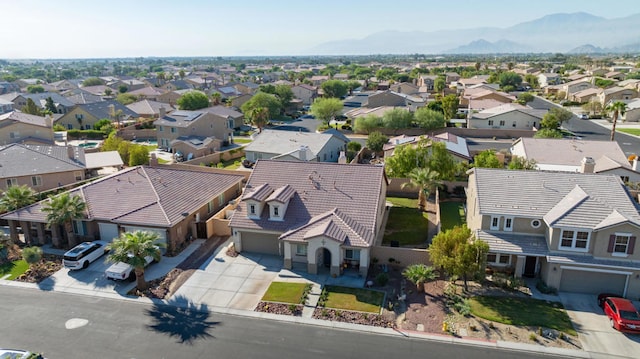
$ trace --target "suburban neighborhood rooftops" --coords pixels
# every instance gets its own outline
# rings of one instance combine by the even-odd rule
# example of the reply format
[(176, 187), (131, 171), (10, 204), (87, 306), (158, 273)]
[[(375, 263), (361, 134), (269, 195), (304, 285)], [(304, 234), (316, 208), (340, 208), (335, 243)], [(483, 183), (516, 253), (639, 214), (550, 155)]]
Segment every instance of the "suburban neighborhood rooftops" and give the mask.
[(176, 127), (187, 127), (193, 124), (193, 122), (201, 117), (205, 113), (199, 111), (176, 110), (171, 113), (164, 116), (154, 121), (154, 125), (161, 125)]
[(495, 169), (476, 168), (470, 171), (476, 175), (474, 180), (478, 193), (480, 213), (484, 215), (511, 215), (536, 219), (544, 219), (547, 224), (562, 227), (601, 229), (611, 225), (627, 222), (640, 226), (640, 216), (638, 207), (630, 196), (619, 176), (611, 175), (535, 171), (518, 171)]
[(0, 147), (0, 178), (28, 176), (85, 169), (85, 158), (84, 149), (77, 147), (53, 146), (43, 145), (28, 145), (15, 143)]
[[(230, 187), (244, 179), (244, 175), (211, 173), (207, 172), (157, 167), (138, 166), (129, 168), (104, 178), (86, 184), (71, 191), (71, 195), (80, 195), (86, 204), (86, 220), (103, 220), (123, 224), (144, 224), (156, 227), (171, 227), (184, 219), (183, 213), (190, 213)], [(46, 214), (41, 211), (44, 200), (25, 208), (8, 213), (0, 218), (46, 223)]]
[(0, 114), (0, 128), (3, 127), (3, 123), (14, 122), (18, 122), (44, 127), (51, 127), (51, 121), (46, 118), (47, 117), (32, 115), (17, 111), (12, 111), (4, 114)]
[(294, 152), (300, 150), (301, 146), (306, 146), (311, 152), (312, 156), (306, 160), (314, 159), (335, 135), (331, 133), (317, 133), (277, 130), (270, 130), (266, 129), (259, 134), (255, 136), (254, 141), (245, 147), (245, 152), (258, 152), (265, 153), (282, 154)]

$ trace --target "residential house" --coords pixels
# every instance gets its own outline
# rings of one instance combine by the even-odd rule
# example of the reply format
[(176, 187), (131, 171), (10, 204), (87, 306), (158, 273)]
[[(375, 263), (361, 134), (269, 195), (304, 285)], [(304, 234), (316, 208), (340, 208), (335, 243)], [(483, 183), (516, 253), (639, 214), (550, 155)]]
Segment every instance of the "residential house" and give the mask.
[(621, 120), (627, 122), (636, 122), (640, 121), (640, 98), (637, 98), (627, 102), (627, 107), (625, 113), (621, 115)]
[(312, 104), (315, 99), (318, 95), (317, 87), (312, 86), (305, 84), (301, 84), (292, 87), (292, 91), (294, 95), (294, 97), (301, 100), (303, 104), (308, 106)]
[(57, 93), (49, 92), (44, 92), (42, 93), (27, 94), (25, 93), (17, 93), (13, 99), (9, 99), (3, 96), (4, 98), (9, 100), (13, 102), (15, 109), (20, 110), (26, 105), (28, 99), (30, 99), (41, 109), (45, 109), (47, 98), (51, 97), (52, 100), (56, 109), (56, 113), (65, 114), (72, 109), (75, 104), (70, 101), (66, 98)]
[(461, 77), (458, 73), (454, 72), (446, 72), (445, 75), (445, 83), (447, 84), (451, 84), (457, 82)]
[(333, 79), (336, 80), (340, 80), (345, 81), (349, 80), (349, 74), (343, 73), (338, 73), (334, 75), (333, 74)]
[(154, 122), (156, 129), (158, 147), (167, 149), (171, 152), (175, 153), (180, 152), (188, 158), (191, 153), (193, 158), (219, 151), (222, 146), (232, 141), (232, 134), (234, 122), (230, 119), (202, 110), (195, 111), (178, 110), (161, 117)]
[(226, 99), (231, 98), (242, 95), (242, 93), (232, 86), (221, 86), (223, 87), (218, 87), (212, 90), (210, 94), (216, 93), (220, 93), (222, 99)]
[(424, 91), (431, 92), (434, 90), (435, 81), (437, 78), (437, 76), (429, 75), (420, 75), (417, 80), (417, 84), (421, 89), (424, 88)]
[(147, 99), (145, 100), (158, 101), (159, 97), (167, 91), (159, 88), (147, 86), (132, 91), (126, 92), (131, 95), (137, 96), (138, 99), (142, 100)]
[(200, 111), (205, 111), (226, 119), (228, 123), (229, 128), (234, 129), (240, 127), (244, 124), (244, 114), (232, 108), (220, 105), (200, 109)]
[(597, 100), (599, 96), (604, 90), (600, 88), (589, 88), (584, 90), (580, 91), (574, 93), (569, 96), (569, 100), (572, 101), (582, 103), (586, 103), (590, 102), (595, 99)]
[(496, 270), (505, 269), (516, 276), (539, 277), (548, 286), (566, 292), (600, 293), (607, 292), (634, 298), (640, 298), (640, 253), (633, 250), (640, 231), (640, 218), (639, 209), (619, 177), (612, 175), (535, 171), (517, 171), (498, 169), (475, 168), (470, 171), (467, 193), (467, 225), (479, 239), (488, 243), (490, 249), (487, 259), (488, 265)]
[(316, 274), (328, 271), (330, 275), (337, 276), (346, 271), (355, 271), (366, 276), (371, 262), (371, 247), (380, 243), (382, 237), (385, 209), (387, 180), (383, 166), (294, 161), (259, 160), (255, 166), (230, 222), (234, 244), (237, 251), (273, 254), (283, 257), (284, 267), (290, 269), (297, 265), (304, 266), (309, 273)]
[(18, 92), (20, 91), (20, 87), (16, 84), (12, 82), (0, 81), (0, 95), (8, 94), (14, 92)]
[(161, 89), (171, 92), (171, 91), (184, 90), (190, 90), (195, 88), (192, 84), (184, 80), (179, 79), (177, 80), (170, 81), (161, 86)]
[(43, 144), (54, 144), (54, 135), (52, 127), (52, 119), (50, 116), (46, 117), (32, 115), (16, 111), (12, 111), (4, 114), (0, 114), (0, 145), (6, 145), (12, 143)]
[(618, 71), (611, 71), (605, 74), (605, 78), (610, 79), (616, 80), (617, 81), (621, 81), (625, 80), (626, 75), (625, 74)]
[(470, 101), (477, 100), (493, 100), (498, 101), (504, 104), (511, 103), (516, 101), (516, 97), (507, 93), (500, 91), (498, 91), (490, 87), (482, 84), (465, 88), (460, 98), (460, 106), (468, 106)]
[(142, 88), (148, 85), (145, 82), (137, 79), (132, 78), (122, 79), (116, 78), (115, 80), (106, 82), (108, 86), (114, 89), (119, 89), (120, 86), (125, 86), (127, 89), (127, 91), (134, 91)]
[(52, 86), (55, 90), (55, 91), (62, 92), (69, 90), (78, 88), (79, 86), (77, 81), (73, 81), (65, 79), (59, 81), (53, 82), (48, 85)]
[(0, 115), (3, 114), (14, 111), (13, 110), (13, 102), (0, 98)]
[(329, 76), (321, 75), (315, 75), (310, 78), (312, 85), (317, 87), (319, 86), (330, 79)]
[(139, 117), (150, 119), (153, 118), (158, 118), (164, 115), (164, 114), (171, 113), (175, 108), (169, 104), (164, 103), (146, 99), (138, 101), (125, 106), (132, 111), (139, 115)]
[(630, 79), (619, 82), (617, 86), (622, 87), (636, 90), (636, 91), (640, 90), (640, 79)]
[(342, 151), (346, 151), (346, 144), (351, 141), (340, 133), (315, 133), (265, 129), (260, 134), (256, 135), (251, 143), (244, 147), (246, 160), (255, 161), (262, 159), (279, 159), (301, 161), (332, 162), (337, 162)]
[(93, 95), (100, 96), (107, 96), (107, 94), (111, 95), (117, 92), (117, 90), (112, 89), (112, 88), (105, 85), (93, 85), (95, 86), (90, 86), (82, 87), (81, 90), (82, 90)]
[(254, 95), (246, 94), (242, 94), (244, 95), (240, 95), (229, 98), (228, 100), (233, 108), (240, 109), (244, 103), (248, 102), (253, 96)]
[(242, 83), (238, 83), (233, 86), (240, 94), (255, 94), (259, 89), (259, 85), (254, 83), (248, 82), (244, 82)]
[(598, 95), (598, 99), (603, 106), (607, 106), (610, 102), (614, 101), (625, 100), (633, 99), (638, 97), (638, 91), (632, 89), (615, 86), (610, 88), (605, 89)]
[(433, 142), (441, 142), (445, 144), (449, 154), (451, 154), (456, 161), (468, 163), (471, 159), (471, 157), (466, 139), (448, 132), (444, 132), (434, 136), (427, 135), (419, 136), (411, 136), (403, 135), (391, 137), (383, 147), (384, 155), (385, 158), (391, 157), (399, 146), (409, 145), (416, 146), (421, 140), (425, 140), (429, 146)]
[[(241, 191), (244, 175), (214, 173), (200, 170), (196, 167), (192, 170), (176, 169), (165, 166), (153, 167), (139, 166), (129, 168), (71, 190), (69, 194), (81, 196), (86, 206), (83, 218), (73, 221), (73, 231), (80, 240), (95, 240), (100, 239), (109, 242), (124, 232), (145, 231), (156, 233), (170, 254), (176, 254), (188, 244), (190, 238), (208, 238), (205, 222), (231, 200), (235, 199)], [(42, 244), (51, 242), (55, 245), (60, 245), (60, 232), (57, 226), (47, 227), (46, 213), (41, 210), (48, 199), (29, 206), (6, 214), (0, 218), (9, 221), (11, 237), (17, 240), (17, 227), (28, 228), (24, 232), (36, 242)]]
[(160, 102), (168, 104), (174, 106), (177, 104), (177, 100), (182, 96), (182, 94), (175, 91), (170, 91), (158, 96), (157, 101)]
[(355, 108), (344, 113), (344, 117), (345, 116), (351, 119), (355, 119), (366, 116), (371, 115), (378, 117), (382, 117), (385, 113), (394, 109), (399, 108), (406, 109), (403, 107), (385, 106), (381, 106), (372, 108), (367, 107)]
[(109, 119), (116, 123), (123, 121), (131, 121), (137, 119), (139, 115), (120, 103), (114, 100), (96, 102), (92, 103), (75, 105), (73, 109), (58, 119), (54, 122), (61, 125), (67, 129), (78, 129), (82, 130), (89, 129), (93, 129), (94, 124), (103, 119)]
[(525, 129), (529, 130), (539, 127), (540, 122), (547, 111), (534, 109), (514, 103), (511, 103), (483, 110), (477, 113), (472, 113), (467, 121), (467, 128), (483, 128), (506, 129)]
[(559, 74), (555, 73), (542, 73), (538, 75), (538, 82), (540, 87), (542, 88), (553, 85), (557, 85), (561, 83), (561, 78)]
[(468, 78), (462, 78), (458, 80), (456, 84), (458, 88), (463, 90), (470, 87), (487, 83), (487, 78), (486, 78), (482, 76), (481, 77), (475, 76), (476, 77)]
[(426, 106), (426, 101), (421, 97), (404, 94), (387, 90), (385, 91), (379, 91), (369, 95), (367, 102), (367, 107), (372, 108), (384, 106), (406, 107), (408, 110), (413, 112), (419, 108)]
[(575, 94), (582, 91), (589, 89), (593, 89), (598, 88), (587, 80), (581, 79), (562, 84), (546, 87), (545, 91), (549, 88), (553, 87), (557, 89), (558, 92), (562, 91), (565, 95), (563, 99), (570, 99)]
[(411, 83), (406, 82), (402, 82), (400, 83), (396, 83), (391, 85), (389, 89), (394, 92), (409, 95), (415, 95), (419, 93), (419, 87)]
[[(602, 141), (565, 139), (520, 138), (514, 142), (510, 150), (513, 156), (535, 160), (537, 169), (541, 170), (571, 172), (581, 172), (585, 170), (591, 173), (617, 175), (626, 183), (630, 182), (635, 183), (640, 182), (640, 174), (637, 167), (637, 160), (632, 166), (618, 143), (614, 141)], [(589, 161), (589, 166), (585, 166), (585, 161)]]

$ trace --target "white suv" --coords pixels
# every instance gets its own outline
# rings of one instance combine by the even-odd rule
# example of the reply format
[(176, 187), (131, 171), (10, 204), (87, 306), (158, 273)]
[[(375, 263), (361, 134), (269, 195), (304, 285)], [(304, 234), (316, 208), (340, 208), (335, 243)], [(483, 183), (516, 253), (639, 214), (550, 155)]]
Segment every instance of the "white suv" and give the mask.
[(79, 244), (64, 254), (63, 261), (64, 266), (72, 270), (87, 268), (89, 264), (101, 257), (103, 255), (108, 252), (107, 243), (100, 241), (96, 241), (92, 242), (84, 242)]

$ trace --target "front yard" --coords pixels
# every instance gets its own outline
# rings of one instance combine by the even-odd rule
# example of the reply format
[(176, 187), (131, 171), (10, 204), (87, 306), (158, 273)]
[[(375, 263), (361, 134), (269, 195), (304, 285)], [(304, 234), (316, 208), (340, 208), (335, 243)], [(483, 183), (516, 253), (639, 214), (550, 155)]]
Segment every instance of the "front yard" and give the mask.
[(374, 313), (379, 314), (385, 299), (385, 293), (380, 291), (376, 291), (359, 288), (344, 287), (328, 285), (324, 287), (320, 300), (324, 307), (341, 310), (349, 310), (353, 311)]
[[(26, 272), (29, 266), (25, 260), (21, 259), (20, 260), (8, 261), (0, 265), (0, 278), (3, 278), (7, 280), (14, 280), (25, 272)], [(3, 277), (8, 276), (5, 278)]]
[(616, 130), (617, 132), (621, 132), (637, 136), (640, 136), (640, 128), (636, 129), (637, 128), (617, 128)]

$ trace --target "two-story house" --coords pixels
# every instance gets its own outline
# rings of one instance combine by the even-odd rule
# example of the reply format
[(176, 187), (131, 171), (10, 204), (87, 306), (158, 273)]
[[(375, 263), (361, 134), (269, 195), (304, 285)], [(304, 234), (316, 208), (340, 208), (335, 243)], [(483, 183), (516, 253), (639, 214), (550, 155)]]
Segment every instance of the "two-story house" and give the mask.
[(139, 115), (120, 103), (114, 100), (105, 101), (82, 104), (77, 105), (71, 110), (54, 122), (68, 129), (78, 129), (83, 130), (88, 129), (92, 129), (97, 122), (103, 119), (110, 119), (115, 125), (124, 121), (137, 119)]
[(625, 100), (629, 100), (638, 97), (638, 91), (632, 89), (615, 86), (610, 88), (605, 89), (600, 93), (598, 95), (598, 100), (603, 106), (607, 106), (610, 102), (614, 101)]
[(315, 99), (318, 95), (317, 87), (312, 86), (305, 84), (301, 84), (292, 87), (292, 91), (295, 98), (301, 100), (304, 105), (311, 105)]
[(230, 222), (235, 249), (239, 251), (265, 253), (283, 256), (285, 267), (290, 269), (295, 265), (303, 266), (310, 273), (314, 274), (328, 270), (331, 275), (339, 275), (345, 270), (353, 270), (365, 276), (371, 261), (370, 250), (382, 240), (383, 221), (385, 210), (387, 179), (383, 167), (378, 166), (308, 162), (298, 162), (259, 160), (255, 166)]
[(467, 224), (476, 237), (488, 243), (490, 248), (487, 260), (488, 265), (495, 268), (510, 267), (516, 277), (539, 275), (546, 284), (562, 291), (592, 293), (610, 292), (633, 298), (640, 297), (640, 252), (635, 251), (636, 238), (640, 233), (640, 221), (639, 206), (635, 203), (619, 177), (611, 175), (533, 171), (519, 171), (496, 169), (475, 168), (471, 170), (467, 192)]
[(165, 114), (153, 122), (156, 128), (157, 140), (158, 146), (169, 150), (174, 153), (180, 152), (187, 157), (197, 157), (219, 151), (222, 146), (230, 142), (232, 139), (235, 120), (232, 118), (223, 117), (214, 113), (203, 110), (194, 111), (178, 110), (169, 114)]
[(44, 117), (40, 116), (32, 115), (16, 111), (12, 111), (4, 114), (0, 114), (0, 145), (4, 145), (12, 143), (43, 144), (54, 144), (54, 135), (52, 127), (53, 119), (49, 116)]

